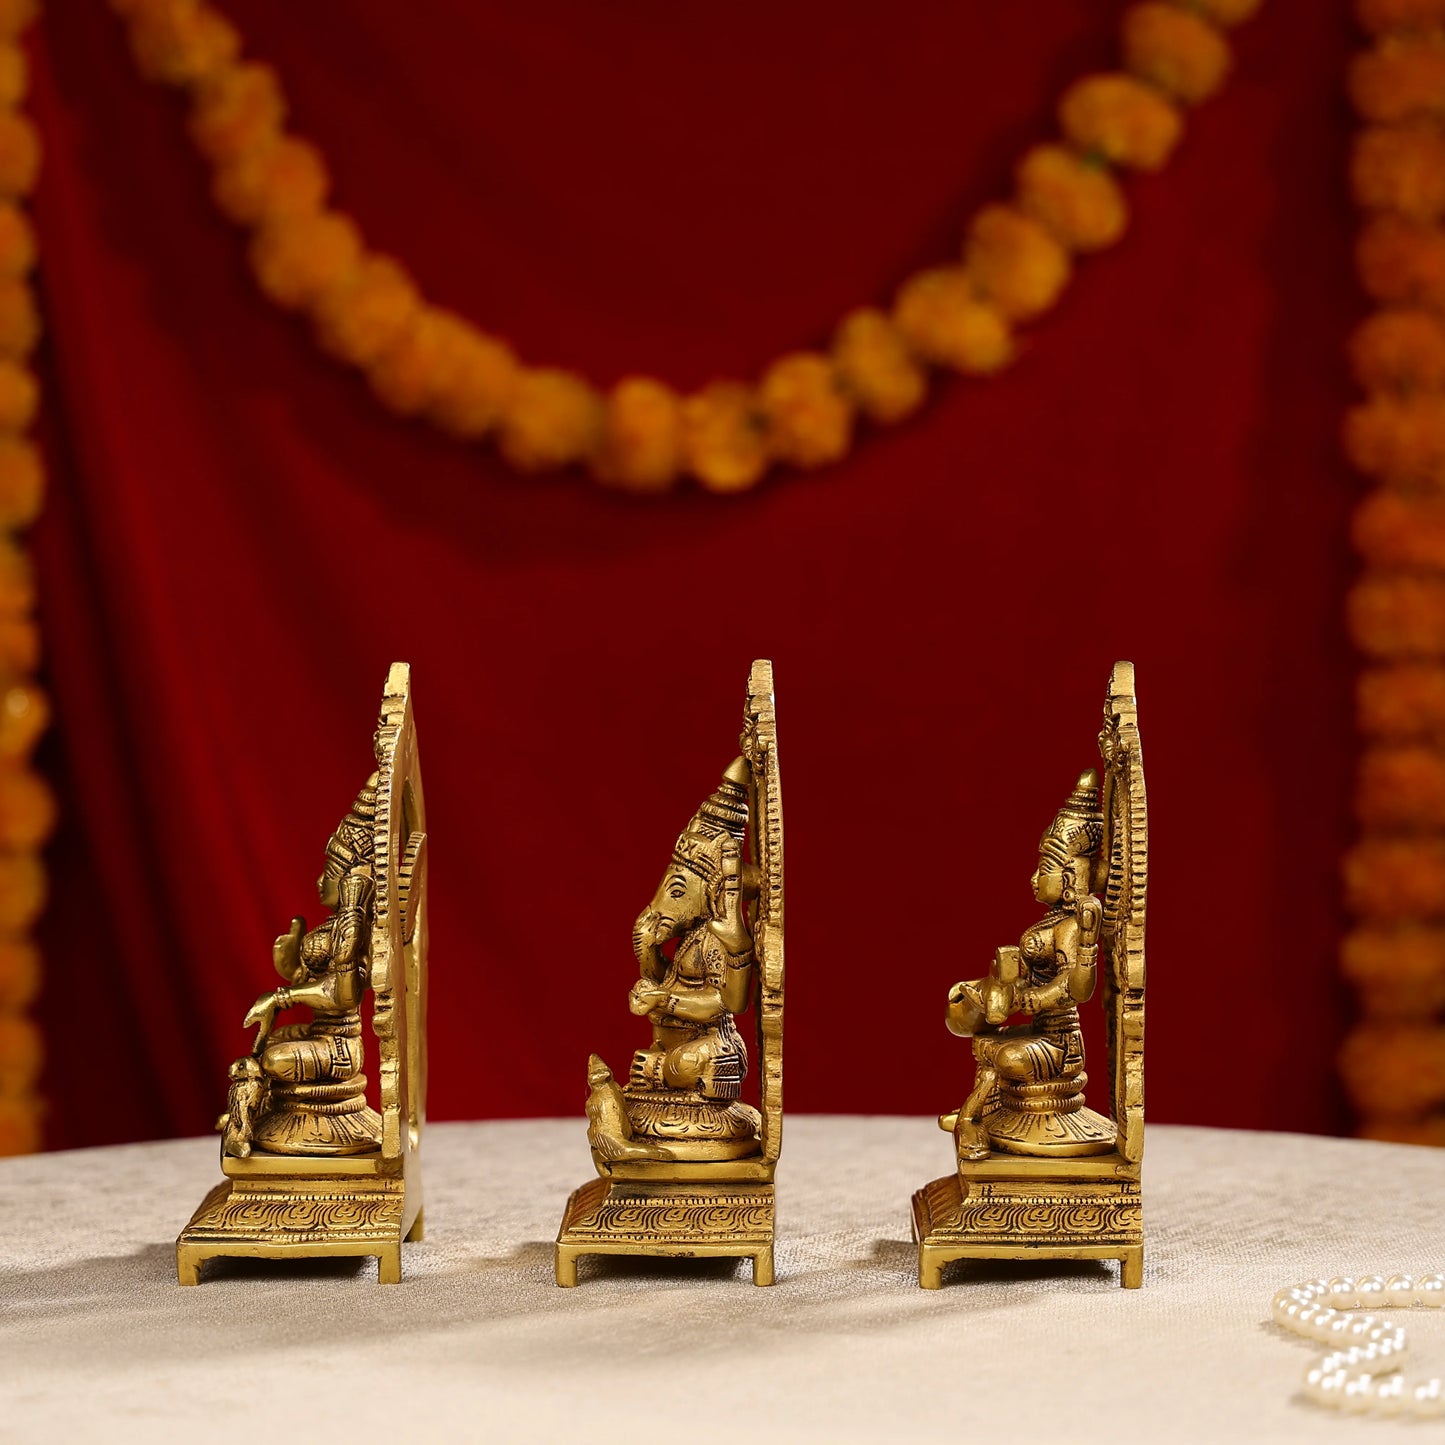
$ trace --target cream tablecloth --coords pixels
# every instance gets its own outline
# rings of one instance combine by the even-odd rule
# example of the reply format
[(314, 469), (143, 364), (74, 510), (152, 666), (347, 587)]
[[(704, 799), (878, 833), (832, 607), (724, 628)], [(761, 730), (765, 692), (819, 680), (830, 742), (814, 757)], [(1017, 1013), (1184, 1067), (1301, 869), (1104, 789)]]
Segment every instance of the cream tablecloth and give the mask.
[[(748, 1265), (722, 1261), (584, 1261), (575, 1291), (552, 1283), (551, 1245), (568, 1191), (592, 1174), (579, 1120), (434, 1125), (425, 1142), (428, 1239), (406, 1250), (402, 1285), (379, 1287), (373, 1262), (214, 1263), (198, 1289), (175, 1285), (172, 1239), (218, 1174), (215, 1140), (174, 1141), (0, 1162), (0, 1439), (8, 1441), (469, 1441), (634, 1438), (644, 1441), (852, 1440), (1147, 1441), (1397, 1438), (1409, 1424), (1328, 1416), (1292, 1400), (1309, 1351), (1265, 1322), (1273, 1289), (1318, 1274), (1445, 1267), (1445, 1152), (1297, 1136), (1152, 1126), (1145, 1174), (1146, 1286), (1123, 1292), (1112, 1263), (954, 1265), (942, 1292), (917, 1288), (907, 1209), (911, 1190), (949, 1167), (949, 1139), (919, 1119), (802, 1117), (790, 1120), (779, 1178), (778, 1284), (753, 1288)], [(1445, 1318), (1429, 1315), (1412, 1331), (1421, 1365), (1445, 1370)]]

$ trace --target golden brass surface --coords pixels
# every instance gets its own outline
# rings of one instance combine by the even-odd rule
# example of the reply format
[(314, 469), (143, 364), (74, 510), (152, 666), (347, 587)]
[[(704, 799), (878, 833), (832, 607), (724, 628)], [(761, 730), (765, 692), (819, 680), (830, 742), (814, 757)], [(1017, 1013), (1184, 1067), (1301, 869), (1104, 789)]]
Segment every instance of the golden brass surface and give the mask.
[[(210, 1191), (176, 1242), (179, 1283), (198, 1284), (203, 1261), (222, 1256), (289, 1258), (336, 1255), (377, 1256), (381, 1283), (400, 1281), (402, 1241), (422, 1238), (420, 1147), (425, 1118), (427, 945), (425, 811), (407, 664), (390, 668), (373, 743), (376, 769), (329, 840), (317, 892), (332, 916), (313, 930), (298, 916), (273, 947), (273, 962), (284, 985), (256, 1000), (243, 1022), (257, 1029), (251, 1051), (231, 1064), (228, 1106), (218, 1122), (224, 1180)], [(362, 1005), (368, 990), (372, 997), (370, 1032), (376, 1041), (379, 1111), (366, 1102)], [(310, 1019), (276, 1027), (276, 1015), (297, 1006), (310, 1009)]]
[[(680, 833), (658, 889), (634, 925), (633, 948), (639, 974), (627, 1001), (632, 1012), (650, 1022), (651, 1040), (633, 1055), (624, 1085), (596, 1053), (588, 1061), (587, 1135), (599, 1178), (577, 1189), (569, 1200), (555, 1248), (557, 1284), (576, 1285), (576, 1259), (583, 1254), (750, 1256), (755, 1285), (773, 1281), (774, 1175), (782, 1134), (783, 902), (783, 825), (772, 666), (759, 660), (751, 668), (740, 755)], [(736, 1018), (756, 1002), (759, 1105), (741, 1099), (750, 1057)]]
[[(1120, 662), (1112, 670), (1099, 744), (1102, 768), (1084, 771), (1039, 843), (1039, 863), (1031, 881), (1036, 900), (1048, 910), (1019, 940), (996, 950), (987, 976), (955, 984), (947, 999), (946, 1022), (950, 1032), (973, 1039), (974, 1087), (961, 1106), (938, 1121), (954, 1138), (957, 1170), (914, 1194), (913, 1219), (921, 1286), (938, 1288), (945, 1263), (964, 1258), (1118, 1258), (1125, 1288), (1142, 1284), (1142, 1223), (1144, 948), (1148, 839), (1147, 810), (1132, 664)], [(1084, 1050), (1078, 1010), (1094, 993), (1102, 982), (1110, 1071), (1110, 1117), (1104, 1117), (1084, 1105)]]

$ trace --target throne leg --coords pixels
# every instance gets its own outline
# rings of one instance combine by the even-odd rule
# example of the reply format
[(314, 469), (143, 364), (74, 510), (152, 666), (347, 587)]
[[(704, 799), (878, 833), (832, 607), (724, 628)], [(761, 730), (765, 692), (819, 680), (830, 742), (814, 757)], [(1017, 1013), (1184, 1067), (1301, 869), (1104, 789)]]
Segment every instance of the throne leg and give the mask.
[(1121, 1258), (1121, 1287), (1128, 1289), (1136, 1289), (1142, 1287), (1143, 1277), (1143, 1260), (1144, 1256), (1143, 1245), (1130, 1248)]

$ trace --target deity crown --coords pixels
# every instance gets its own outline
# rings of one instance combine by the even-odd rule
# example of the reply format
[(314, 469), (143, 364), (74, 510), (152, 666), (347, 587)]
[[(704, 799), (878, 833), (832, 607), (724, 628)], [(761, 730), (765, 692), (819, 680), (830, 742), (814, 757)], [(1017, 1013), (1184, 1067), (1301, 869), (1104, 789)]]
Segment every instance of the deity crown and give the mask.
[(739, 756), (725, 771), (717, 789), (705, 800), (678, 838), (674, 848), (673, 861), (710, 884), (722, 876), (723, 840), (727, 838), (742, 842), (748, 819), (748, 788), (751, 776), (749, 765)]

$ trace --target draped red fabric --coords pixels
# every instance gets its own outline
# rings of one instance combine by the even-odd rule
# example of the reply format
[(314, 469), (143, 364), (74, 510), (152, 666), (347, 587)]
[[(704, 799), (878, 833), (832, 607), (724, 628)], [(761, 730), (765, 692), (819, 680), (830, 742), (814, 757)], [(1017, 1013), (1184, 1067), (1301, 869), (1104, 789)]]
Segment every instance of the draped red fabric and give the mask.
[[(388, 663), (411, 661), (431, 819), (433, 1117), (577, 1113), (589, 1049), (623, 1066), (642, 1029), (627, 1010), (631, 928), (682, 825), (733, 755), (750, 659), (775, 660), (789, 835), (788, 1104), (800, 1110), (935, 1112), (958, 1104), (972, 1072), (967, 1046), (943, 1030), (944, 994), (1034, 919), (1029, 880), (1037, 836), (1090, 762), (1110, 663), (1135, 661), (1152, 806), (1150, 1100), (1153, 1119), (1323, 1130), (1344, 1123), (1330, 1074), (1345, 1005), (1334, 979), (1339, 855), (1348, 835), (1349, 659), (1339, 620), (1349, 482), (1336, 447), (1349, 389), (1340, 353), (1353, 316), (1341, 71), (1351, 38), (1344, 0), (1272, 0), (1238, 36), (1233, 83), (1193, 116), (1175, 162), (1130, 186), (1132, 225), (1122, 245), (1088, 262), (1007, 375), (942, 385), (924, 414), (819, 475), (778, 475), (747, 496), (632, 502), (573, 474), (535, 479), (388, 414), (251, 285), (241, 238), (215, 212), (176, 97), (138, 79), (117, 20), (99, 3), (48, 6), (34, 90), (48, 157), (40, 204), (53, 494), (36, 540), (57, 725), (47, 753), (66, 805), (46, 932), (50, 1142), (69, 1145), (208, 1129), (222, 1104), (225, 1062), (247, 1046), (240, 1017), (270, 979), (269, 940), (309, 904), (325, 838), (370, 768), (370, 733)], [(805, 0), (730, 5), (252, 0), (229, 11), (287, 83), (295, 126), (330, 157), (339, 202), (441, 302), (510, 338), (528, 359), (579, 368), (601, 383), (641, 370), (686, 388), (822, 341), (848, 307), (884, 298), (912, 268), (953, 256), (968, 214), (999, 194), (1070, 78), (1113, 62), (1119, 5), (1086, 0), (836, 7)]]

